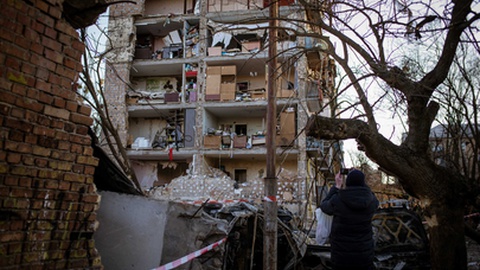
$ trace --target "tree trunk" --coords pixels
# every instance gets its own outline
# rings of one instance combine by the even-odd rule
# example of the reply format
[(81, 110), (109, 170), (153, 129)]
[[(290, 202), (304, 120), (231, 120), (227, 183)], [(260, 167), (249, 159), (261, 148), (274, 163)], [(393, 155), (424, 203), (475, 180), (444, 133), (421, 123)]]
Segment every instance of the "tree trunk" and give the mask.
[(405, 191), (420, 200), (425, 210), (425, 217), (428, 227), (430, 247), (430, 253), (432, 269), (456, 269), (467, 270), (467, 265), (464, 220), (464, 208), (465, 196), (467, 189), (464, 178), (457, 172), (449, 168), (436, 165), (429, 156), (415, 151), (403, 145), (399, 146), (395, 145), (360, 121), (351, 119), (335, 119), (317, 116), (313, 116), (306, 125), (306, 131), (307, 135), (325, 139), (337, 139), (354, 138), (366, 148), (365, 154), (379, 165), (385, 171), (397, 176)]
[(431, 215), (426, 217), (429, 228), (428, 230), (430, 239), (430, 253), (432, 269), (450, 269), (467, 270), (467, 264), (466, 247), (464, 233), (464, 225), (463, 210), (461, 206), (453, 206), (447, 202), (447, 203), (434, 203), (425, 210)]

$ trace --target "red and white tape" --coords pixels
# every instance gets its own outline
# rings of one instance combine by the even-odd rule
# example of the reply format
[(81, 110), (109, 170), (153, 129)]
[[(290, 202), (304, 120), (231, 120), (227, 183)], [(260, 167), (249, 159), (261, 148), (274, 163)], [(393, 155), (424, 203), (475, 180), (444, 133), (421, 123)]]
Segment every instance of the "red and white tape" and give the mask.
[(157, 268), (151, 269), (154, 270), (168, 270), (173, 269), (194, 259), (210, 251), (221, 244), (225, 242), (226, 242), (227, 238), (224, 238), (206, 247), (199, 250), (193, 252), (183, 257), (172, 262), (166, 264)]
[(264, 201), (269, 202), (276, 202), (277, 198), (276, 200), (276, 196), (265, 196), (264, 199)]
[(475, 216), (480, 216), (480, 213), (473, 213), (471, 214), (465, 215), (464, 218), (467, 218)]
[[(210, 204), (215, 203), (228, 204), (232, 204), (242, 202), (248, 202), (248, 200), (244, 199), (228, 199), (226, 200), (208, 200), (209, 205)], [(198, 205), (201, 205), (205, 203), (205, 201), (200, 201), (196, 200), (198, 201), (189, 201), (191, 202), (183, 201), (183, 203)]]

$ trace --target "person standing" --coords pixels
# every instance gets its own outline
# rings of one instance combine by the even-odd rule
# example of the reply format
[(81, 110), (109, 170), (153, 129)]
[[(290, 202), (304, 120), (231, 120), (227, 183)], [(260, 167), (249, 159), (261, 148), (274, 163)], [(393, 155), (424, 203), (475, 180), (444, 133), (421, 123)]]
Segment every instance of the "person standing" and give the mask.
[(343, 177), (339, 172), (335, 177), (335, 184), (321, 203), (320, 208), (325, 214), (333, 216), (330, 238), (332, 263), (335, 270), (368, 270), (375, 269), (373, 264), (374, 252), (374, 244), (372, 226), (371, 222), (374, 213), (379, 206), (379, 202), (365, 182), (365, 175), (360, 170), (354, 169), (348, 173), (345, 183), (345, 187), (342, 189)]

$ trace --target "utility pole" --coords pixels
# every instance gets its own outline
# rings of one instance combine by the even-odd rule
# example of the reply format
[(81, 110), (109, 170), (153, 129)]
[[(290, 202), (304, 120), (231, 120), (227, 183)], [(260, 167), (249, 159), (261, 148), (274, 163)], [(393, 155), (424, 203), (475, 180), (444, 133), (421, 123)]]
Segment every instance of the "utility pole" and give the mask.
[(276, 156), (276, 145), (275, 141), (276, 135), (276, 107), (277, 75), (277, 61), (276, 57), (277, 53), (278, 0), (269, 0), (269, 19), (268, 42), (268, 74), (267, 83), (268, 87), (267, 98), (268, 100), (266, 122), (267, 127), (266, 142), (267, 155), (266, 162), (266, 176), (264, 179), (264, 208), (263, 259), (263, 270), (277, 270), (277, 202), (276, 198), (277, 192), (277, 182), (275, 166)]

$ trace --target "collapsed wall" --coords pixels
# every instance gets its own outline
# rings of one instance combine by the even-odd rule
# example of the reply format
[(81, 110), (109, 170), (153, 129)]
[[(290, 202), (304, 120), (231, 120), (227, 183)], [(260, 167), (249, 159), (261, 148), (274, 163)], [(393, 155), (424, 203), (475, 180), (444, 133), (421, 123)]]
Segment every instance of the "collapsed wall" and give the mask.
[[(154, 188), (149, 191), (149, 197), (161, 200), (180, 201), (200, 202), (208, 200), (227, 202), (241, 200), (251, 201), (257, 203), (261, 203), (264, 193), (264, 178), (255, 178), (242, 183), (238, 183), (221, 170), (204, 165), (192, 162), (187, 174), (174, 179), (168, 184)], [(300, 187), (301, 179), (294, 173), (287, 170), (281, 170), (277, 177), (278, 186), (277, 195), (277, 199), (279, 203), (285, 203), (296, 202), (298, 198), (294, 197)], [(198, 170), (198, 166), (205, 166), (201, 174), (194, 173), (193, 166)]]

